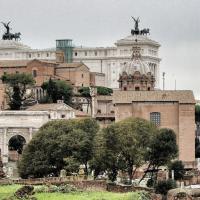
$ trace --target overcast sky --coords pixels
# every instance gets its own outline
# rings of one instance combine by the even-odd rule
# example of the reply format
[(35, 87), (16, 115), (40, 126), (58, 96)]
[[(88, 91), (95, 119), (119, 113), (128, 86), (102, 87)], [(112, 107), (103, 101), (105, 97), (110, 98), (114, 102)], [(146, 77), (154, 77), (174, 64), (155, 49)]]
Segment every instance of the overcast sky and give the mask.
[[(174, 89), (176, 80), (176, 89), (189, 89), (194, 91), (196, 98), (200, 99), (200, 67), (199, 63), (200, 55), (200, 0), (0, 0), (0, 21), (6, 22), (11, 21), (12, 32), (22, 32), (22, 42), (34, 48), (44, 48), (55, 47), (55, 39), (72, 38), (75, 45), (92, 46), (113, 46), (116, 40), (120, 39), (129, 35), (131, 30), (134, 26), (131, 16), (140, 17), (141, 21), (140, 28), (150, 28), (151, 32), (150, 37), (161, 44), (160, 55), (162, 59), (160, 67), (160, 74), (166, 71), (166, 89)], [(0, 26), (0, 35), (4, 32), (3, 26)], [(162, 88), (162, 79), (160, 85)]]

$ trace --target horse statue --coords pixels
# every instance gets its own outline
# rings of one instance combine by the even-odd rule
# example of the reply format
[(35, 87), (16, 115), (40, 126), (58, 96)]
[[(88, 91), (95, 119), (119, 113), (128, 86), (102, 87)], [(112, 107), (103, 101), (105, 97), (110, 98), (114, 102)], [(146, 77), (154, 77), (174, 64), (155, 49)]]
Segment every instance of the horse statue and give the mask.
[(9, 24), (11, 23), (9, 22), (7, 23), (1, 22), (4, 26), (6, 28), (6, 32), (3, 34), (2, 39), (5, 40), (11, 40), (15, 39), (15, 41), (17, 41), (21, 39), (21, 37), (20, 39), (21, 33), (20, 32), (16, 33), (12, 34), (14, 33), (10, 33), (11, 28), (10, 28)]
[(135, 25), (134, 29), (131, 30), (131, 34), (134, 35), (145, 35), (150, 34), (150, 30), (151, 29), (147, 28), (140, 30), (139, 27), (140, 18), (139, 17), (137, 18), (132, 17), (133, 21), (134, 19)]
[(146, 28), (140, 31), (141, 36), (142, 35), (145, 35), (150, 34), (150, 29), (148, 27), (146, 30)]
[(13, 39), (14, 37), (15, 41), (21, 40), (21, 36), (20, 38), (21, 34), (20, 32), (17, 33), (13, 34)]

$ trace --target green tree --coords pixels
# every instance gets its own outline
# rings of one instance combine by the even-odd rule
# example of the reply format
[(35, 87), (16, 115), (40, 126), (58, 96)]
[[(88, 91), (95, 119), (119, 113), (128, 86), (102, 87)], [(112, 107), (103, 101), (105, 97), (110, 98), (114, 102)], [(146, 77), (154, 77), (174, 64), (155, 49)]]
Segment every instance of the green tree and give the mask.
[(63, 99), (65, 103), (70, 104), (71, 104), (71, 98), (73, 94), (73, 88), (68, 84), (65, 81), (61, 80), (55, 80), (49, 79), (49, 81), (48, 82), (44, 82), (41, 87), (42, 87), (43, 90), (46, 90), (47, 94), (46, 98), (46, 102), (51, 102), (55, 103), (58, 101), (56, 100), (61, 100)]
[[(178, 147), (176, 143), (176, 135), (174, 131), (170, 129), (160, 129), (159, 132), (152, 142), (150, 142), (150, 147), (149, 145), (148, 151), (146, 155), (146, 159), (149, 163), (147, 170), (147, 171), (151, 168), (152, 173), (151, 177), (153, 178), (154, 173), (156, 175), (155, 178), (157, 181), (157, 173), (160, 166), (164, 166), (170, 163), (171, 160), (177, 157), (178, 149)], [(141, 181), (144, 178), (146, 174), (142, 177)]]
[[(97, 162), (96, 166), (98, 171), (99, 163), (102, 162), (102, 169), (106, 169), (110, 173), (113, 180), (116, 178), (118, 170), (121, 170), (128, 173), (130, 181), (131, 182), (133, 177), (134, 171), (144, 163), (144, 159), (146, 154), (146, 150), (149, 146), (155, 135), (157, 130), (155, 126), (149, 122), (143, 119), (135, 118), (129, 118), (127, 119), (109, 126), (102, 131), (101, 145), (98, 150), (96, 147), (96, 152), (94, 160), (94, 163)], [(105, 154), (106, 156), (107, 159), (105, 159)]]
[(95, 141), (95, 145), (94, 143), (95, 149), (94, 156), (90, 164), (92, 169), (94, 169), (94, 178), (95, 178), (101, 173), (99, 172), (103, 172), (107, 171), (108, 172), (109, 180), (114, 181), (115, 181), (117, 176), (118, 170), (122, 169), (121, 165), (120, 167), (120, 163), (121, 163), (119, 159), (120, 155), (120, 140), (119, 135), (116, 134), (114, 128), (115, 130), (115, 125), (110, 125), (110, 126), (101, 130), (96, 136)]
[(99, 86), (97, 86), (97, 94), (99, 95), (103, 95), (110, 96), (113, 92), (114, 91), (110, 88)]
[(4, 74), (1, 78), (4, 84), (5, 83), (7, 85), (6, 89), (6, 93), (9, 99), (9, 105), (11, 110), (20, 110), (21, 106), (29, 99), (32, 98), (32, 93), (28, 93), (28, 91), (27, 90), (31, 88), (35, 83), (35, 82), (31, 74), (21, 73), (18, 73), (14, 74)]
[(196, 124), (198, 122), (200, 122), (200, 105), (196, 104), (198, 105), (195, 105), (195, 120)]
[(92, 156), (93, 152), (93, 141), (96, 134), (98, 130), (98, 126), (95, 120), (91, 119), (85, 119), (79, 120), (76, 119), (72, 120), (61, 120), (49, 122), (41, 127), (37, 134), (33, 138), (24, 150), (22, 154), (22, 158), (18, 166), (20, 175), (24, 178), (29, 176), (40, 177), (46, 176), (52, 173), (58, 175), (61, 169), (65, 168), (68, 173), (77, 172), (77, 166), (80, 164), (84, 164), (86, 167), (86, 173), (88, 173), (87, 165)]
[(173, 169), (174, 171), (174, 179), (177, 180), (182, 180), (184, 176), (185, 172), (184, 165), (182, 162), (182, 161), (181, 161), (178, 160), (174, 161), (169, 164), (169, 168), (170, 176)]

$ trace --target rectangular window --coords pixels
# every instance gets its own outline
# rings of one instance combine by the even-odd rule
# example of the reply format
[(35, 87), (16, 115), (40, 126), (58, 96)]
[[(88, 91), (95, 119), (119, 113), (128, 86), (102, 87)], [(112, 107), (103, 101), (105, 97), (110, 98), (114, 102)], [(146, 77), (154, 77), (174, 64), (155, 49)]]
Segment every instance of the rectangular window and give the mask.
[(160, 126), (161, 122), (161, 114), (158, 112), (153, 112), (151, 113), (150, 114), (150, 121), (156, 125), (156, 126)]

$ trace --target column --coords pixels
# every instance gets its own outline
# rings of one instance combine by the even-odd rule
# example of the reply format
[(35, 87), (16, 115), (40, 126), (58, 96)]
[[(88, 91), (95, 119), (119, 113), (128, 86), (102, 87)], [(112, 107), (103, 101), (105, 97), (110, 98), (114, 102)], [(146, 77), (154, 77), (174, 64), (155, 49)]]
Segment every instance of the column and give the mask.
[[(30, 141), (32, 139), (32, 134), (33, 130), (31, 126), (29, 129), (29, 137)], [(28, 143), (29, 141), (25, 141)]]
[(2, 159), (3, 163), (7, 163), (8, 161), (8, 149), (7, 134), (7, 128), (4, 128), (3, 133), (3, 139), (2, 143), (3, 141), (2, 147), (3, 145), (2, 154)]

